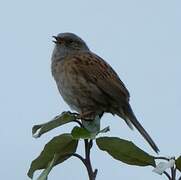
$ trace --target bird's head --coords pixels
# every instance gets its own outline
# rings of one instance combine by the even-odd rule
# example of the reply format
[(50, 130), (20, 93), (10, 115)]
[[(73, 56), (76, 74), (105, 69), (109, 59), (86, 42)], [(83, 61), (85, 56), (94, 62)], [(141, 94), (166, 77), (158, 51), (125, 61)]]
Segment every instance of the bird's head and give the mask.
[(81, 38), (76, 35), (72, 33), (61, 33), (56, 36), (53, 36), (54, 40), (53, 41), (56, 45), (57, 48), (59, 48), (63, 49), (67, 51), (74, 51), (87, 50), (89, 49), (86, 44)]

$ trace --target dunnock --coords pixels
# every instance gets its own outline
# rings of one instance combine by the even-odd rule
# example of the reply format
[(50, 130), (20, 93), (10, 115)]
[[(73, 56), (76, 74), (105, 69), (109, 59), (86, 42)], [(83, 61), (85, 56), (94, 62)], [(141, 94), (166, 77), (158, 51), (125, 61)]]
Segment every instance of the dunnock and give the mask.
[(53, 76), (57, 84), (59, 91), (63, 98), (72, 109), (78, 112), (83, 119), (94, 119), (97, 115), (102, 116), (104, 112), (115, 114), (122, 118), (132, 130), (132, 125), (136, 127), (137, 129), (147, 141), (151, 146), (155, 152), (160, 151), (156, 145), (149, 135), (138, 121), (133, 112), (131, 107), (129, 103), (129, 93), (125, 86), (111, 66), (100, 57), (93, 53), (82, 39), (76, 35), (72, 33), (61, 33), (54, 37), (55, 47), (52, 56), (52, 63), (51, 67)]

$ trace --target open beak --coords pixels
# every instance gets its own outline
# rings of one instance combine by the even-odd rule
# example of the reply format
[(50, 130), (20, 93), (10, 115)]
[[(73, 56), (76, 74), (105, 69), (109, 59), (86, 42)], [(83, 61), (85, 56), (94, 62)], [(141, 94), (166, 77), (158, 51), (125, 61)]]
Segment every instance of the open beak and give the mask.
[(64, 43), (64, 39), (60, 37), (56, 36), (52, 36), (55, 40), (52, 41), (56, 44), (63, 44)]
[(58, 40), (57, 36), (52, 36), (55, 40), (52, 41), (56, 44), (57, 44), (57, 40)]

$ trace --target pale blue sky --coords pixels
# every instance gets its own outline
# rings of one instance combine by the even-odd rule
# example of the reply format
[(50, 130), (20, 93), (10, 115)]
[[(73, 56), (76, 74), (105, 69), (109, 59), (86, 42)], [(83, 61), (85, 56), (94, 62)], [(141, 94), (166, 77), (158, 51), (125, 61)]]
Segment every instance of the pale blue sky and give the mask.
[[(0, 169), (1, 179), (8, 179), (23, 180), (28, 179), (26, 174), (32, 159), (38, 155), (46, 142), (59, 133), (70, 132), (72, 125), (63, 126), (37, 140), (31, 138), (31, 126), (47, 121), (61, 112), (69, 109), (60, 97), (50, 71), (50, 61), (53, 45), (51, 36), (61, 32), (74, 32), (83, 38), (91, 49), (110, 63), (120, 76), (127, 86), (131, 94), (131, 104), (139, 120), (151, 135), (161, 150), (160, 155), (181, 155), (180, 135), (181, 87), (181, 0), (154, 0), (150, 1), (140, 0), (117, 0), (112, 1), (94, 0), (90, 1), (80, 0), (73, 1), (67, 0), (37, 1), (33, 0), (29, 1), (18, 0), (14, 1), (1, 1), (0, 10), (0, 18), (1, 26), (0, 31), (1, 49), (0, 58), (1, 62), (0, 71), (1, 92), (0, 96), (1, 106), (0, 110), (1, 120), (0, 133), (1, 137), (0, 146)], [(98, 150), (96, 145), (92, 152), (92, 158), (93, 166), (99, 169), (97, 180), (122, 179), (137, 179), (142, 180), (149, 179), (160, 180), (166, 178), (152, 173), (152, 167), (143, 168), (126, 165), (113, 159), (105, 153)], [(102, 128), (110, 124), (111, 132), (107, 135), (129, 139), (149, 153), (154, 153), (138, 132), (129, 130), (123, 121), (117, 117), (105, 115), (102, 120)], [(86, 170), (79, 160), (72, 158), (63, 164), (54, 168), (50, 175), (49, 180), (62, 179), (71, 180), (75, 179), (84, 180), (88, 179)], [(79, 152), (83, 151), (80, 147)]]

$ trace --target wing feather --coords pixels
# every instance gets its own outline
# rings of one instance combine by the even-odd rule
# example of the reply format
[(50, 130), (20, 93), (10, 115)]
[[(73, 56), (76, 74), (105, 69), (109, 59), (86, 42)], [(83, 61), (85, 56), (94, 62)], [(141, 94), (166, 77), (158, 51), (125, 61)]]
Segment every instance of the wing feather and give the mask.
[(117, 74), (107, 62), (100, 57), (95, 54), (91, 52), (84, 52), (86, 53), (77, 54), (72, 57), (72, 61), (73, 61), (75, 66), (77, 66), (76, 69), (78, 69), (79, 73), (83, 73), (81, 74), (86, 77), (86, 79), (92, 82), (93, 83), (103, 92), (119, 103), (121, 103), (121, 100), (125, 102), (126, 100), (128, 103), (130, 95), (128, 91), (123, 82), (122, 82)]

